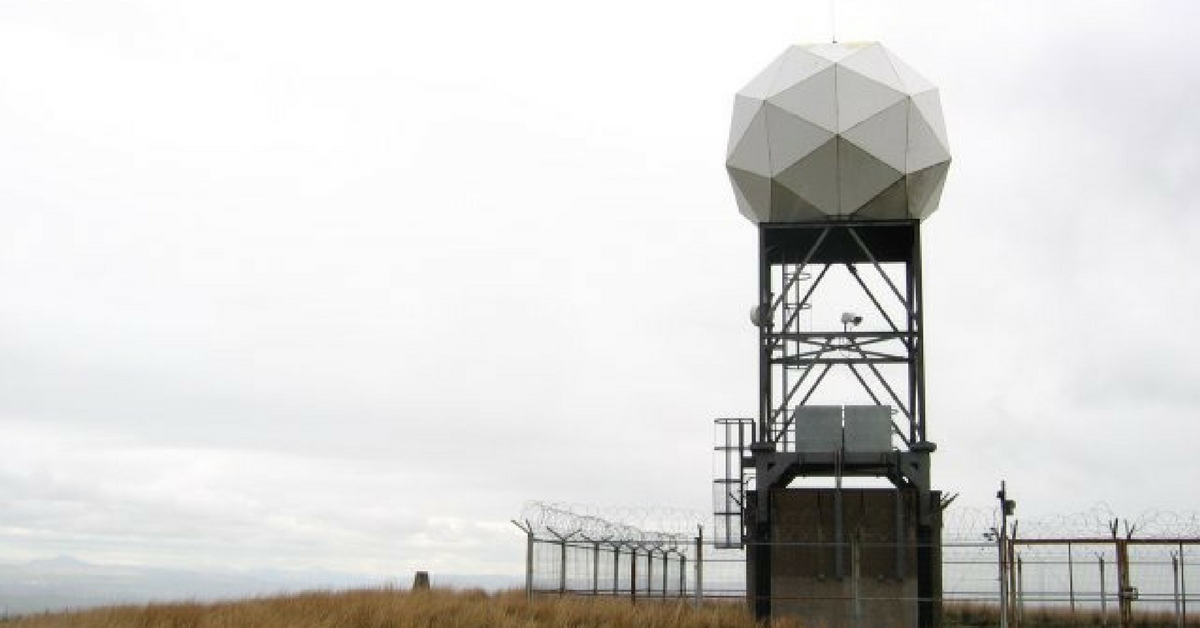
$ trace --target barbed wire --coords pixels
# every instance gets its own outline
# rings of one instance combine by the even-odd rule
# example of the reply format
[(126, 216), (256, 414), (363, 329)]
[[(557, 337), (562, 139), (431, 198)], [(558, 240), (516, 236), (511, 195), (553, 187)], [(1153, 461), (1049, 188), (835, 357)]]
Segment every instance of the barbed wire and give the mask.
[[(523, 507), (519, 520), (532, 528), (535, 535), (548, 538), (572, 537), (592, 541), (636, 543), (684, 543), (694, 539), (700, 526), (709, 529), (712, 525), (712, 514), (687, 509), (663, 507), (602, 506), (555, 502), (529, 501)], [(1108, 504), (1101, 502), (1079, 512), (1015, 518), (1020, 536), (1026, 538), (1109, 538), (1112, 533), (1110, 525), (1117, 520), (1121, 536), (1132, 530), (1133, 538), (1200, 538), (1200, 513), (1151, 509), (1131, 518), (1118, 516)], [(947, 541), (978, 541), (998, 527), (1000, 518), (997, 508), (951, 505), (942, 515), (943, 538)]]
[[(1172, 511), (1158, 509), (1146, 510), (1134, 517), (1122, 517), (1106, 503), (1100, 502), (1082, 511), (1071, 513), (1060, 513), (1029, 517), (1015, 517), (1011, 519), (1017, 522), (1019, 536), (1026, 538), (1109, 538), (1112, 534), (1111, 525), (1116, 521), (1121, 537), (1132, 531), (1132, 538), (1150, 539), (1161, 538), (1200, 538), (1200, 513)], [(949, 540), (976, 540), (1000, 526), (998, 509), (951, 505), (943, 514), (943, 537)]]
[(690, 510), (659, 507), (642, 507), (608, 506), (604, 507), (537, 501), (529, 501), (522, 508), (520, 521), (531, 527), (536, 537), (546, 535), (552, 538), (577, 537), (584, 540), (610, 542), (660, 544), (681, 544), (689, 542), (697, 535), (698, 527), (709, 523), (710, 515)]

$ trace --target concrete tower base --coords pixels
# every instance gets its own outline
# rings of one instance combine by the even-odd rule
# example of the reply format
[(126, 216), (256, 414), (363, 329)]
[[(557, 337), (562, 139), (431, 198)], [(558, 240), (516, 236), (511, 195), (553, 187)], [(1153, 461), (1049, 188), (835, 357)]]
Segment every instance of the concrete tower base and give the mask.
[[(752, 609), (757, 595), (769, 595), (772, 616), (797, 616), (808, 625), (832, 628), (928, 628), (940, 625), (941, 569), (941, 512), (928, 513), (927, 524), (922, 525), (916, 491), (909, 489), (776, 489), (770, 492), (770, 552), (747, 551), (747, 589)], [(751, 518), (756, 510), (752, 504), (744, 510)], [(931, 502), (938, 503), (941, 495), (934, 491)], [(769, 573), (769, 583), (756, 581)], [(767, 569), (756, 563), (766, 557)], [(757, 523), (747, 520), (748, 530)]]

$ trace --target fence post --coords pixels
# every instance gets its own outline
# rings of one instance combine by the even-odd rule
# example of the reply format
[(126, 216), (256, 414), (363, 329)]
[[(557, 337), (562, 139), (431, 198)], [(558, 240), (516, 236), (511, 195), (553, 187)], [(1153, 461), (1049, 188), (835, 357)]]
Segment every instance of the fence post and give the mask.
[(566, 593), (567, 567), (567, 543), (573, 537), (579, 534), (579, 530), (565, 535), (547, 526), (546, 530), (557, 539), (560, 546), (560, 565), (559, 592), (560, 596)]
[(619, 569), (620, 545), (614, 543), (613, 546), (614, 555), (613, 562), (613, 594), (615, 598), (619, 593)]
[(647, 581), (647, 597), (652, 596), (653, 578), (654, 573), (653, 570), (653, 556), (654, 550), (651, 548), (647, 550), (647, 563), (646, 567), (647, 569), (646, 573)]
[(565, 593), (566, 589), (567, 556), (567, 544), (565, 538), (560, 541), (560, 571), (559, 592), (560, 596)]
[(703, 530), (702, 526), (698, 526), (698, 535), (695, 540), (696, 546), (695, 571), (695, 607), (700, 608), (703, 595)]
[(667, 596), (669, 576), (669, 553), (664, 550), (662, 557), (662, 568), (663, 572), (662, 577), (662, 597), (666, 598)]
[(599, 572), (600, 550), (600, 543), (597, 541), (593, 541), (593, 588), (593, 596), (598, 596), (599, 586)]
[(685, 553), (681, 552), (680, 555), (679, 578), (679, 596), (681, 600), (686, 599), (687, 592), (686, 591), (686, 574), (687, 558)]
[(1103, 555), (1099, 555), (1100, 582), (1101, 621), (1102, 628), (1107, 628), (1107, 601), (1105, 575), (1105, 561)]
[(1123, 539), (1116, 539), (1118, 588), (1118, 599), (1121, 628), (1132, 628), (1132, 603), (1128, 564), (1128, 545)]
[(1178, 557), (1172, 553), (1173, 587), (1173, 602), (1175, 619), (1177, 628), (1182, 628), (1179, 593), (1179, 564)]
[(1002, 529), (997, 535), (998, 563), (1000, 604), (1000, 628), (1008, 628), (1008, 587), (1006, 539), (1006, 526), (1002, 525)]
[(1068, 556), (1068, 573), (1070, 606), (1071, 614), (1074, 615), (1076, 609), (1073, 570), (1073, 564), (1072, 545), (1069, 541), (1067, 544)]
[(1024, 604), (1023, 559), (1019, 553), (1016, 560), (1017, 582), (1017, 605), (1016, 609), (1017, 625), (1020, 626), (1024, 618)]
[(527, 600), (532, 602), (533, 592), (533, 564), (535, 539), (531, 530), (527, 535), (526, 568), (526, 586)]
[[(1012, 591), (1012, 560), (1013, 544), (1009, 536), (1008, 517), (1015, 512), (1015, 501), (1009, 499), (1006, 487), (1006, 482), (1002, 480), (996, 496), (999, 501), (1000, 511), (1000, 528), (997, 535), (997, 541), (1000, 557), (999, 565), (1001, 606), (1000, 613), (1000, 628), (1008, 628), (1010, 606)], [(1012, 528), (1012, 536), (1015, 541), (1018, 522), (1014, 520)]]
[(1179, 544), (1179, 558), (1180, 576), (1179, 580), (1181, 604), (1181, 621), (1185, 626), (1187, 622), (1187, 597), (1185, 576), (1186, 572), (1184, 554), (1184, 546), (1181, 540)]
[(527, 601), (532, 601), (533, 591), (533, 571), (534, 537), (532, 524), (526, 521), (524, 525), (512, 519), (512, 523), (526, 534), (525, 586)]
[(631, 562), (630, 591), (631, 604), (636, 605), (637, 591), (637, 550), (634, 546), (631, 550)]
[(653, 583), (654, 585), (653, 576), (653, 567), (654, 549), (650, 548), (647, 553), (647, 598), (651, 597), (653, 593)]
[(1018, 585), (1017, 578), (1016, 559), (1017, 522), (1014, 522), (1010, 533), (1008, 537), (1006, 561), (1008, 580), (1008, 595), (1010, 626), (1020, 627), (1019, 610), (1017, 606)]

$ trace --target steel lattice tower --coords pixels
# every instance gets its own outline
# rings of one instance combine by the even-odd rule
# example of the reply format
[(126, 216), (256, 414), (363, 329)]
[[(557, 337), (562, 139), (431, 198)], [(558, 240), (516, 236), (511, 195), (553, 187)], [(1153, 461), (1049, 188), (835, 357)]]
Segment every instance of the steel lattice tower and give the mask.
[[(881, 557), (847, 559), (846, 553), (854, 546), (847, 527), (890, 540), (887, 594), (920, 602), (890, 610), (909, 619), (901, 625), (935, 626), (939, 613), (933, 601), (940, 595), (940, 495), (930, 485), (930, 455), (937, 447), (927, 438), (920, 224), (937, 208), (950, 157), (936, 88), (879, 44), (832, 44), (789, 48), (736, 96), (727, 165), (739, 208), (758, 228), (758, 296), (751, 318), (758, 329), (758, 407), (755, 419), (719, 419), (718, 451), (727, 471), (717, 481), (718, 541), (728, 546), (747, 546), (747, 595), (758, 617), (786, 611), (837, 624), (844, 609), (799, 605), (776, 589), (786, 588), (829, 596), (859, 563), (884, 564)], [(844, 477), (887, 477), (893, 489), (853, 492), (858, 510), (845, 511)], [(800, 490), (789, 486), (805, 477), (831, 480), (833, 488)], [(804, 555), (808, 543), (831, 550)]]

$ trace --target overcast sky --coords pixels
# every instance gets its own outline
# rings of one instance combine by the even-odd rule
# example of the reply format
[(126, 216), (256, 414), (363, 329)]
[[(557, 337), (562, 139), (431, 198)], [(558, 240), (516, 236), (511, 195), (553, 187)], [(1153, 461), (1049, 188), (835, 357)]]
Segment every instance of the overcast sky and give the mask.
[[(789, 44), (830, 39), (829, 2), (394, 2), (7, 0), (0, 10), (0, 562), (69, 554), (86, 560), (186, 567), (316, 567), (370, 574), (519, 573), (523, 542), (509, 522), (529, 499), (709, 510), (712, 417), (748, 415), (755, 410), (755, 333), (745, 316), (755, 296), (755, 230), (738, 214), (723, 166), (733, 94)], [(1006, 477), (1025, 517), (1077, 511), (1101, 501), (1130, 518), (1148, 509), (1195, 510), (1200, 436), (1200, 336), (1192, 319), (1200, 308), (1200, 41), (1200, 5), (1190, 1), (1006, 0), (996, 2), (840, 0), (836, 31), (841, 40), (879, 40), (940, 87), (954, 159), (940, 209), (924, 227), (929, 426), (936, 484), (968, 505), (989, 506), (999, 479)]]

